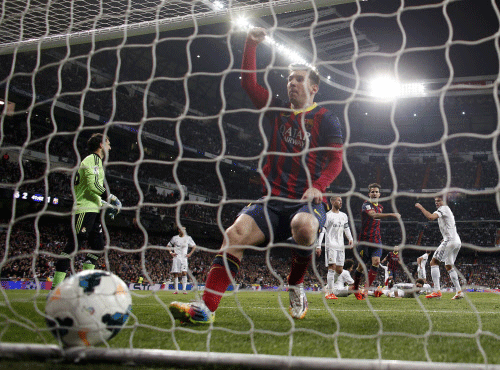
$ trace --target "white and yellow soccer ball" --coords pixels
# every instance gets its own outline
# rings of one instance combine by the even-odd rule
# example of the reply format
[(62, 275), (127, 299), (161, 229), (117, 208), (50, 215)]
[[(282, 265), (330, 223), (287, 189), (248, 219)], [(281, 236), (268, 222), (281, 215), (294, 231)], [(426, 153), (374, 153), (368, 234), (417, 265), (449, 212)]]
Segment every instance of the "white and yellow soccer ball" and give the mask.
[(128, 320), (131, 310), (132, 299), (127, 286), (119, 277), (110, 272), (99, 270), (86, 270), (72, 276), (64, 281), (48, 295), (45, 311), (47, 324), (53, 334), (65, 347), (84, 346), (91, 346), (108, 341), (119, 333)]

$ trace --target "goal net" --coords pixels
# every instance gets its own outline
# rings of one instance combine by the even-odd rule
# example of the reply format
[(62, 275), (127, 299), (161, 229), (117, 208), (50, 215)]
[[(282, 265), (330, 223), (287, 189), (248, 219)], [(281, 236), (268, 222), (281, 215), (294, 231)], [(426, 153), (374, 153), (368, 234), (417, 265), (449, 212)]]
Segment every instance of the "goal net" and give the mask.
[[(500, 369), (500, 315), (498, 311), (500, 259), (499, 63), (500, 11), (495, 1), (255, 0), (246, 1), (86, 0), (3, 0), (0, 15), (0, 155), (0, 247), (0, 357), (14, 361), (87, 362), (166, 366), (329, 368)], [(369, 198), (368, 184), (380, 183), (382, 212), (402, 215), (381, 219), (382, 255), (395, 283), (416, 284), (421, 257), (429, 251), (429, 263), (443, 236), (437, 221), (429, 221), (416, 202), (433, 215), (436, 196), (443, 196), (452, 211), (462, 246), (454, 263), (464, 298), (454, 300), (456, 285), (443, 264), (439, 267), (442, 298), (434, 299), (402, 290), (407, 299), (396, 299), (390, 286), (380, 298), (374, 289), (387, 283), (381, 267), (366, 299), (358, 301), (352, 294), (332, 301), (324, 297), (329, 275), (325, 262), (325, 245), (314, 255), (303, 282), (310, 308), (302, 321), (290, 317), (287, 278), (290, 268), (291, 241), (247, 247), (238, 272), (222, 299), (213, 324), (199, 326), (179, 324), (167, 308), (172, 301), (200, 301), (213, 260), (242, 208), (260, 198), (266, 185), (264, 163), (271, 153), (266, 113), (276, 108), (256, 109), (240, 84), (246, 33), (257, 26), (266, 29), (267, 37), (257, 49), (257, 80), (274, 98), (287, 100), (288, 65), (295, 62), (316, 67), (321, 77), (315, 103), (330, 110), (340, 123), (343, 139), (343, 170), (326, 189), (325, 200), (339, 196), (355, 243), (351, 248), (346, 238), (345, 258), (363, 266), (363, 282), (374, 268), (362, 262), (358, 246), (378, 246), (371, 241), (357, 243), (362, 227), (361, 207)], [(94, 132), (108, 135), (112, 147), (104, 159), (105, 187), (122, 201), (122, 211), (114, 218), (100, 214), (105, 244), (95, 268), (111, 271), (127, 283), (132, 295), (132, 318), (115, 338), (95, 348), (63, 348), (46, 325), (45, 306), (57, 264), (68, 240), (74, 237), (74, 184), (81, 161), (87, 156), (86, 143)], [(198, 247), (188, 260), (187, 279), (172, 274), (171, 238), (178, 234), (178, 227), (184, 227)], [(81, 270), (88, 252), (85, 242), (71, 257), (71, 274)], [(435, 287), (436, 269), (424, 264), (426, 282)], [(398, 245), (397, 263), (386, 257)]]

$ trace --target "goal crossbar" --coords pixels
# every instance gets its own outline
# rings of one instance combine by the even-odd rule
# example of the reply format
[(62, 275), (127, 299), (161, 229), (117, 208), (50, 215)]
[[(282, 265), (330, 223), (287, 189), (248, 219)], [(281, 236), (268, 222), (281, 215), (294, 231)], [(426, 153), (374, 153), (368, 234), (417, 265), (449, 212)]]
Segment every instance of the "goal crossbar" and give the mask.
[[(26, 39), (8, 42), (0, 43), (0, 55), (12, 53), (16, 50), (22, 52), (35, 50), (39, 48), (45, 49), (83, 43), (94, 42), (118, 38), (134, 36), (186, 28), (196, 25), (201, 26), (229, 21), (238, 17), (258, 18), (271, 15), (323, 7), (355, 2), (357, 0), (319, 0), (315, 1), (293, 0), (279, 0), (277, 1), (260, 3), (239, 6), (235, 1), (230, 9), (215, 10), (199, 13), (190, 13), (190, 6), (186, 6), (186, 14), (158, 19), (132, 23), (127, 23), (117, 26), (99, 28), (53, 35), (40, 35)], [(0, 32), (5, 26), (0, 21)]]

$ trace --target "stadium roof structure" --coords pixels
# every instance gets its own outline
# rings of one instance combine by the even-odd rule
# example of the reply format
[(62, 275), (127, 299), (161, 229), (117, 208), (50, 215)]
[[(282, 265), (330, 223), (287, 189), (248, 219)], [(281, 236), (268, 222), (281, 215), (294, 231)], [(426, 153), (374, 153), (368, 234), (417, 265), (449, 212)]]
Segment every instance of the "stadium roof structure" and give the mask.
[[(1, 37), (0, 54), (15, 53), (20, 60), (26, 52), (32, 51), (60, 64), (77, 66), (82, 76), (88, 76), (84, 70), (92, 69), (92, 77), (102, 81), (105, 86), (115, 83), (130, 94), (147, 94), (150, 101), (157, 102), (168, 100), (169, 88), (157, 89), (157, 82), (168, 82), (189, 90), (189, 116), (215, 116), (224, 96), (227, 110), (248, 107), (250, 101), (239, 85), (239, 74), (245, 34), (234, 32), (229, 21), (239, 16), (250, 16), (254, 25), (269, 29), (277, 43), (289, 46), (308, 60), (319, 66), (325, 84), (332, 88), (320, 89), (320, 101), (342, 100), (351, 93), (357, 80), (352, 70), (354, 64), (370, 63), (370, 58), (392, 59), (388, 64), (393, 63), (398, 46), (394, 49), (388, 48), (383, 38), (353, 22), (352, 11), (358, 6), (367, 7), (375, 17), (384, 20), (392, 17), (393, 28), (384, 34), (392, 33), (396, 24), (394, 6), (382, 14), (374, 14), (374, 9), (389, 5), (370, 1), (354, 4), (355, 0), (317, 0), (313, 2), (301, 0), (280, 0), (271, 2), (258, 0), (230, 1), (231, 7), (226, 9), (223, 2), (205, 0), (196, 2), (152, 0), (120, 1), (85, 0), (85, 4), (67, 0), (52, 2), (32, 0), (22, 6), (22, 2), (5, 2), (0, 24)], [(271, 65), (266, 77), (275, 94), (285, 93), (285, 83), (278, 83), (284, 74), (288, 61), (273, 48), (264, 48), (260, 53), (264, 60), (258, 67), (264, 69)], [(491, 86), (487, 89), (479, 84), (465, 88), (458, 86), (449, 90), (454, 94), (491, 93), (496, 78), (491, 72), (487, 74)], [(440, 51), (443, 56), (447, 45), (443, 44), (441, 50), (431, 45), (429, 53)], [(442, 12), (443, 5), (435, 2), (431, 10)], [(479, 73), (468, 74), (475, 81), (484, 80)], [(478, 47), (486, 43), (493, 44), (495, 40), (491, 36), (484, 42), (477, 42)], [(458, 82), (454, 75), (452, 85), (468, 82), (469, 76)], [(175, 102), (168, 102), (183, 111), (183, 101)], [(454, 67), (472, 58), (462, 58)], [(442, 55), (437, 64), (446, 64)], [(404, 50), (401, 60), (411, 53)], [(407, 36), (413, 30), (407, 27)], [(469, 43), (456, 46), (469, 47)], [(440, 85), (447, 84), (445, 77)], [(376, 26), (377, 33), (383, 27)], [(435, 86), (437, 80), (430, 80)], [(67, 14), (72, 15), (68, 21)]]
[[(154, 60), (157, 69), (168, 75), (178, 76), (184, 74), (188, 59), (179, 56), (191, 51), (199, 56), (190, 55), (194, 72), (213, 72), (218, 73), (227, 68), (228, 51), (215, 56), (227, 60), (222, 63), (204, 53), (200, 59), (197, 47), (203, 52), (204, 46), (195, 39), (188, 44), (168, 45), (169, 50), (161, 51), (163, 37), (178, 37), (187, 39), (193, 35), (193, 30), (205, 36), (212, 35), (209, 51), (220, 51), (228, 41), (228, 21), (240, 16), (249, 16), (255, 24), (272, 30), (272, 35), (278, 42), (289, 45), (310, 60), (316, 55), (316, 62), (342, 60), (352, 57), (355, 41), (359, 52), (376, 51), (380, 48), (360, 31), (354, 29), (356, 41), (351, 33), (350, 22), (342, 19), (335, 5), (351, 3), (355, 0), (318, 0), (313, 3), (301, 0), (281, 0), (272, 2), (257, 0), (231, 1), (229, 9), (224, 2), (204, 0), (195, 2), (151, 0), (131, 1), (114, 1), (88, 0), (82, 3), (65, 0), (54, 2), (38, 0), (27, 2), (4, 2), (0, 24), (0, 54), (18, 53), (49, 49), (48, 54), (64, 56), (66, 51), (58, 52), (58, 48), (71, 49), (71, 54), (80, 49), (82, 56), (89, 52), (89, 45), (96, 45), (96, 49), (110, 47), (120, 47), (121, 80), (139, 80), (151, 76), (151, 66)], [(208, 75), (190, 79), (193, 89), (198, 92), (196, 106), (210, 106), (218, 97), (220, 78)], [(112, 71), (107, 71), (108, 58), (92, 55), (93, 74), (105, 79), (112, 78)], [(228, 46), (235, 57), (233, 68), (238, 69), (241, 58), (242, 46)], [(241, 89), (237, 88), (230, 94), (236, 106), (240, 106), (245, 97)], [(86, 67), (86, 62), (69, 57), (65, 62)], [(155, 43), (155, 37), (160, 40), (158, 47), (143, 47)], [(322, 22), (310, 32), (312, 21)], [(342, 72), (327, 65), (333, 72)], [(194, 50), (181, 50), (188, 47)]]

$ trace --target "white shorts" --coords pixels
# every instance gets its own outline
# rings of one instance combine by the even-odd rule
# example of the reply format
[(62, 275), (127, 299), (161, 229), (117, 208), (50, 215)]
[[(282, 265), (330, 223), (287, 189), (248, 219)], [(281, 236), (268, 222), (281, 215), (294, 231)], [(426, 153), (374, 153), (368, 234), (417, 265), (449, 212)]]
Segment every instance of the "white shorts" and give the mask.
[(434, 258), (440, 262), (444, 262), (446, 266), (447, 265), (454, 265), (457, 256), (461, 247), (461, 241), (443, 241), (433, 254), (433, 258)]
[(420, 279), (426, 279), (426, 270), (424, 269), (417, 269), (417, 278)]
[(188, 261), (187, 257), (174, 257), (172, 263), (171, 273), (176, 273), (187, 272), (188, 264), (187, 259)]
[(325, 260), (325, 264), (327, 268), (329, 265), (344, 266), (345, 258), (345, 251), (344, 249), (340, 249), (328, 247), (327, 249), (326, 247)]
[(349, 288), (347, 287), (343, 287), (345, 288), (335, 288), (333, 289), (333, 293), (338, 297), (347, 297), (349, 294)]

